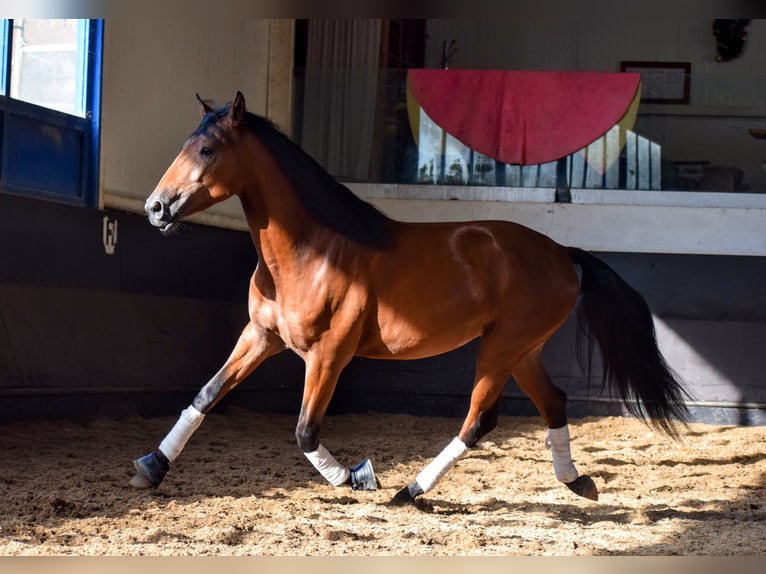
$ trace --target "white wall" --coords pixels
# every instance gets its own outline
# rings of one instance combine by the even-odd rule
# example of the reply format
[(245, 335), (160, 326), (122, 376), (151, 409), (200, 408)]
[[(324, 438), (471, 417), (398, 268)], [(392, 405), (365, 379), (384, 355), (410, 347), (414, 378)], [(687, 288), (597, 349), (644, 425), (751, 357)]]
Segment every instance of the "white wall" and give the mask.
[(661, 19), (608, 19), (570, 20), (538, 18), (513, 20), (493, 19), (473, 19), (429, 20), (426, 66), (439, 67), (443, 41), (457, 40), (457, 52), (449, 67), (459, 68), (525, 70), (570, 70), (619, 71), (622, 60), (691, 62), (690, 105), (641, 105), (636, 132), (662, 144), (662, 158), (675, 161), (710, 160), (714, 165), (737, 166), (745, 172), (745, 181), (751, 189), (766, 192), (766, 171), (760, 166), (766, 159), (766, 142), (749, 137), (747, 128), (766, 128), (766, 20), (753, 19), (747, 29), (748, 35), (743, 55), (731, 62), (715, 62), (715, 40), (712, 33), (712, 19), (665, 20)]
[[(107, 19), (105, 26), (102, 100), (101, 197), (105, 206), (141, 212), (144, 201), (179, 151), (184, 141), (201, 121), (194, 93), (219, 105), (231, 101), (239, 89), (245, 96), (249, 110), (269, 117), (289, 133), (290, 107), (294, 29), (292, 20), (179, 19), (147, 19)], [(229, 227), (245, 228), (238, 200), (228, 200), (195, 219)]]
[[(443, 41), (457, 40), (457, 50), (450, 67), (457, 68), (539, 70), (574, 70), (619, 71), (620, 60), (669, 61), (686, 61), (691, 63), (693, 74), (736, 75), (763, 75), (766, 68), (766, 20), (753, 19), (747, 29), (749, 34), (743, 55), (738, 59), (724, 63), (715, 62), (715, 41), (711, 30), (712, 19), (665, 20), (656, 18), (643, 20), (634, 18), (573, 20), (540, 18), (535, 19), (430, 19), (427, 24), (426, 67), (439, 67)], [(748, 94), (738, 94), (746, 99)]]

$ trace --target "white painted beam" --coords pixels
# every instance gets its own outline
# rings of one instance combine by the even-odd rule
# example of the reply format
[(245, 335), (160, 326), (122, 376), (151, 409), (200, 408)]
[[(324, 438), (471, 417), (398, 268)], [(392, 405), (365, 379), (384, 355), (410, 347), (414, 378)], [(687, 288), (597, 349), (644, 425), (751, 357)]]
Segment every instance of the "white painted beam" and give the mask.
[[(564, 244), (594, 251), (618, 252), (735, 255), (766, 256), (766, 195), (748, 194), (722, 194), (679, 192), (648, 192), (597, 190), (573, 190), (573, 203), (553, 203), (552, 198), (553, 190), (532, 190), (520, 188), (444, 188), (437, 186), (378, 184), (348, 184), (352, 190), (393, 218), (405, 221), (451, 221), (496, 219), (514, 221), (539, 231)], [(531, 202), (529, 195), (539, 191), (546, 201)]]

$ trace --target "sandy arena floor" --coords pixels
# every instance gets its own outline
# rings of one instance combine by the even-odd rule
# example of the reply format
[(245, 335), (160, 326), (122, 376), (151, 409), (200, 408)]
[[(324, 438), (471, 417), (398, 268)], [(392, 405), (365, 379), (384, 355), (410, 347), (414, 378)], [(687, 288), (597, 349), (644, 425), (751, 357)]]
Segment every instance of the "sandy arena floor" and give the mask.
[(694, 424), (678, 444), (632, 418), (589, 418), (570, 421), (573, 455), (580, 471), (592, 475), (601, 493), (598, 503), (579, 498), (555, 481), (549, 452), (544, 447), (545, 430), (537, 418), (508, 417), (414, 507), (395, 508), (385, 505), (458, 431), (460, 420), (400, 415), (349, 415), (326, 418), (321, 440), (339, 460), (351, 466), (369, 455), (383, 487), (372, 493), (328, 486), (305, 459), (294, 441), (295, 417), (259, 414), (231, 407), (225, 414), (210, 414), (157, 491), (131, 489), (132, 459), (151, 450), (175, 422), (175, 417), (144, 419), (29, 422), (0, 424), (0, 555), (506, 555), (766, 555), (766, 427), (735, 427)]

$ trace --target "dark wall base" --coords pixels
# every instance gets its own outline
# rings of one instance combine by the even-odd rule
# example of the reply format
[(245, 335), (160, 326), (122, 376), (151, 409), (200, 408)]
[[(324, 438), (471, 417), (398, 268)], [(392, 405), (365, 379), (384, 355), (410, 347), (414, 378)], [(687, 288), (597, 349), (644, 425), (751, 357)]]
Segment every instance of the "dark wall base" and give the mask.
[[(189, 225), (170, 238), (163, 237), (141, 217), (120, 212), (83, 209), (0, 193), (0, 421), (39, 418), (178, 414), (225, 361), (247, 319), (247, 292), (250, 276), (257, 262), (251, 239), (246, 233)], [(766, 258), (625, 254), (600, 255), (646, 297), (651, 308), (677, 337), (666, 340), (664, 350), (671, 365), (699, 376), (688, 382), (702, 404), (692, 405), (693, 420), (721, 424), (766, 424), (766, 385), (761, 374), (766, 371), (766, 289)], [(417, 361), (377, 361), (354, 359), (343, 373), (328, 413), (382, 412), (462, 418), (467, 412), (477, 345), (475, 341), (451, 353)], [(298, 413), (303, 383), (303, 363), (287, 351), (267, 361), (217, 408), (234, 404), (262, 412)], [(625, 413), (620, 405), (602, 400), (596, 381), (587, 387), (574, 358), (574, 326), (571, 318), (545, 348), (545, 363), (554, 381), (568, 392), (570, 417)], [(501, 413), (538, 416), (530, 401), (510, 382), (501, 403)], [(116, 221), (117, 241), (110, 255), (104, 244), (104, 232), (113, 233)]]

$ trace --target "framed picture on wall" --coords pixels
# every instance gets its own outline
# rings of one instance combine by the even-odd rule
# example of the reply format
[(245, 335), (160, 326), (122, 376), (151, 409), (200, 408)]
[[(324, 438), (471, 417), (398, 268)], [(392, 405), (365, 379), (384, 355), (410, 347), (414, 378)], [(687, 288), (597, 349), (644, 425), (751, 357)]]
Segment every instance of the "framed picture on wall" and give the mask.
[(623, 72), (633, 72), (641, 74), (642, 93), (641, 102), (646, 103), (675, 104), (689, 104), (689, 93), (691, 66), (690, 62), (657, 62), (635, 61), (622, 61), (619, 69)]

